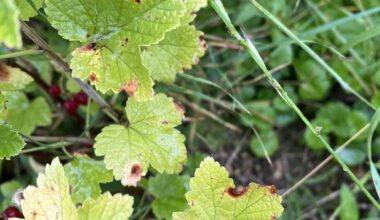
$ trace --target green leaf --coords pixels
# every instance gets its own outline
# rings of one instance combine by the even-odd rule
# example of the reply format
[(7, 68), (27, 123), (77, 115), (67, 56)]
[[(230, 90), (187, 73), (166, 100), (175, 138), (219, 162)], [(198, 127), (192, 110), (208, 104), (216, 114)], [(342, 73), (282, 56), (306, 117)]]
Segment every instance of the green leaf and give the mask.
[(30, 102), (24, 93), (18, 92), (12, 92), (7, 95), (8, 100), (7, 105), (8, 114), (7, 118), (7, 122), (19, 131), (25, 135), (30, 135), (34, 131), (37, 126), (47, 126), (51, 124), (52, 114), (49, 106), (43, 97), (39, 97)]
[[(73, 76), (84, 80), (88, 80), (99, 90), (103, 93), (110, 91), (116, 93), (124, 91), (140, 100), (150, 99), (154, 95), (152, 87), (154, 83), (152, 78), (164, 81), (173, 81), (175, 74), (185, 68), (190, 68), (192, 64), (197, 62), (199, 56), (203, 55), (205, 44), (198, 39), (202, 33), (195, 30), (193, 26), (188, 25), (195, 17), (194, 13), (206, 4), (205, 0), (184, 1), (180, 0), (151, 0), (147, 1), (125, 0), (108, 1), (104, 0), (97, 0), (89, 2), (73, 1), (63, 2), (59, 0), (46, 0), (46, 11), (53, 26), (58, 29), (60, 35), (69, 40), (87, 43), (82, 47), (74, 50), (70, 66), (73, 70)], [(161, 65), (157, 66), (157, 56), (159, 56)], [(144, 65), (141, 51), (144, 47)], [(70, 14), (64, 13), (70, 10)]]
[(181, 16), (181, 26), (178, 27), (166, 33), (164, 39), (158, 43), (147, 48), (143, 53), (143, 63), (151, 72), (152, 77), (154, 80), (169, 83), (173, 83), (178, 72), (183, 72), (191, 68), (192, 65), (199, 63), (199, 57), (203, 56), (207, 47), (206, 43), (203, 39), (203, 33), (199, 31), (198, 32), (194, 26), (187, 24), (193, 21), (198, 11), (207, 5), (207, 0), (190, 0), (185, 1), (186, 7), (186, 12), (182, 18)]
[(176, 173), (181, 171), (186, 159), (186, 149), (184, 144), (185, 138), (178, 130), (173, 128), (180, 124), (184, 114), (178, 109), (172, 99), (163, 94), (156, 94), (152, 100), (143, 102), (138, 102), (136, 98), (130, 98), (127, 103), (126, 108), (126, 112), (129, 123), (127, 127), (120, 125), (112, 125), (105, 127), (102, 131), (96, 138), (96, 142), (94, 146), (96, 155), (105, 157), (104, 159), (107, 169), (112, 169), (114, 175), (117, 180), (122, 180), (123, 185), (136, 185), (139, 180), (147, 171), (149, 164), (159, 172)]
[(165, 34), (165, 38), (157, 44), (150, 46), (143, 53), (143, 62), (146, 67), (151, 70), (152, 78), (157, 81), (161, 81), (167, 83), (173, 83), (178, 72), (183, 72), (191, 68), (192, 65), (199, 63), (199, 57), (203, 56), (206, 48), (207, 48), (205, 41), (203, 39), (203, 33), (196, 30), (194, 26), (187, 25), (183, 25)]
[(16, 68), (10, 67), (2, 63), (0, 63), (0, 91), (10, 91), (23, 89), (26, 85), (33, 81), (33, 78), (29, 76), (29, 75), (18, 68)]
[(340, 213), (340, 220), (355, 220), (359, 219), (359, 210), (358, 205), (356, 201), (354, 196), (348, 187), (344, 184), (341, 187), (340, 192), (341, 196), (340, 197), (340, 206), (341, 204)]
[[(317, 118), (326, 122), (326, 125), (328, 121), (329, 127), (327, 132), (331, 132), (330, 131), (338, 137), (343, 138), (348, 138), (355, 134), (358, 130), (365, 126), (368, 120), (366, 116), (362, 113), (358, 111), (354, 111), (350, 110), (348, 106), (340, 102), (335, 102), (325, 105), (317, 114)], [(365, 136), (361, 136), (359, 139), (365, 138)], [(325, 125), (326, 129), (328, 127)]]
[(235, 186), (232, 179), (228, 178), (228, 173), (226, 169), (222, 167), (216, 162), (212, 158), (208, 157), (201, 164), (195, 173), (195, 177), (191, 178), (190, 183), (190, 191), (185, 194), (190, 208), (183, 212), (178, 212), (173, 214), (174, 219), (231, 219), (252, 219), (263, 220), (276, 218), (280, 216), (284, 209), (281, 204), (282, 198), (276, 194), (274, 186), (261, 186), (251, 182), (248, 187), (241, 189)]
[(25, 219), (46, 219), (69, 220), (78, 220), (78, 214), (75, 205), (71, 200), (69, 192), (70, 190), (68, 181), (65, 175), (63, 167), (56, 157), (49, 166), (48, 164), (45, 169), (45, 174), (39, 174), (37, 181), (37, 186), (28, 186), (23, 192), (24, 199), (20, 202)]
[(82, 203), (85, 199), (90, 198), (97, 199), (101, 193), (101, 189), (99, 183), (111, 182), (113, 178), (112, 172), (106, 169), (104, 163), (101, 161), (96, 161), (87, 156), (77, 156), (73, 161), (69, 163), (64, 165), (65, 172), (70, 184), (71, 188), (71, 196), (72, 200), (76, 203)]
[(10, 126), (4, 124), (0, 124), (0, 160), (4, 159), (10, 159), (11, 156), (14, 156), (18, 154), (21, 150), (24, 147), (25, 143), (22, 138), (18, 135), (17, 131), (13, 130)]
[[(110, 90), (116, 93), (122, 90), (126, 90), (131, 96), (136, 95), (141, 101), (150, 98), (154, 94), (152, 89), (153, 83), (149, 71), (142, 63), (140, 46), (147, 46), (157, 43), (164, 38), (164, 33), (178, 26), (180, 22), (180, 17), (185, 13), (185, 6), (182, 0), (157, 0), (145, 1), (125, 0), (109, 1), (101, 0), (86, 2), (70, 1), (70, 4), (57, 0), (48, 0), (46, 11), (53, 26), (57, 28), (60, 34), (65, 38), (73, 41), (90, 42), (97, 42), (77, 49), (73, 53), (73, 58), (70, 66), (73, 70), (73, 76), (83, 79), (89, 79), (95, 85), (97, 89), (104, 93)], [(65, 11), (70, 11), (70, 15), (66, 14)]]
[(153, 211), (157, 218), (161, 219), (163, 218), (168, 219), (172, 219), (172, 213), (175, 212), (184, 211), (187, 206), (185, 195), (186, 191), (186, 186), (188, 183), (189, 179), (187, 176), (183, 176), (163, 174), (157, 174), (156, 176), (149, 179), (148, 184), (148, 190), (155, 198), (152, 204)]
[(85, 201), (82, 206), (78, 211), (79, 215), (79, 219), (84, 220), (122, 220), (129, 219), (132, 213), (133, 197), (126, 195), (116, 194), (113, 196), (108, 192), (99, 197), (98, 199), (90, 199)]
[(22, 46), (22, 40), (20, 32), (20, 24), (18, 20), (19, 12), (19, 11), (14, 2), (14, 0), (1, 0), (0, 3), (0, 43), (4, 43), (6, 47), (15, 48), (21, 48)]
[(295, 62), (295, 66), (297, 77), (302, 83), (299, 89), (299, 94), (303, 99), (308, 100), (320, 100), (326, 97), (329, 91), (331, 86), (331, 82), (325, 70), (322, 68), (315, 62), (311, 60), (300, 59)]
[(6, 106), (6, 98), (4, 94), (0, 92), (0, 123), (4, 122), (4, 119), (5, 121), (7, 115)]
[[(23, 20), (28, 21), (30, 17), (33, 17), (37, 15), (38, 14), (36, 10), (40, 9), (42, 6), (42, 0), (15, 0), (15, 2), (20, 11), (20, 18)], [(34, 7), (33, 9), (32, 5), (29, 2), (33, 3)]]
[[(278, 150), (279, 146), (279, 141), (277, 133), (273, 130), (266, 130), (264, 131), (259, 133), (263, 143), (266, 151), (267, 151), (268, 156), (271, 156)], [(258, 157), (264, 158), (266, 156), (265, 152), (258, 139), (256, 136), (253, 136), (250, 142), (250, 148), (253, 153)]]
[(375, 113), (371, 120), (370, 124), (369, 133), (367, 139), (367, 146), (368, 162), (369, 160), (371, 174), (376, 191), (379, 198), (380, 198), (380, 176), (376, 166), (375, 165), (372, 158), (372, 140), (376, 130), (380, 122), (380, 108), (378, 108)]

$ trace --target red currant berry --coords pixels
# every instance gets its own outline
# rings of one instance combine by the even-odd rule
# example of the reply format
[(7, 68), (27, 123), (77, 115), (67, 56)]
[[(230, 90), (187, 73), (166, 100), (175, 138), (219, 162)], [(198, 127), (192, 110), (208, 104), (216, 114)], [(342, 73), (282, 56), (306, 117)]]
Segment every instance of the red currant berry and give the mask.
[(74, 95), (74, 99), (78, 104), (83, 105), (87, 105), (88, 103), (88, 98), (87, 94), (83, 92), (80, 92)]
[(49, 89), (49, 92), (51, 96), (55, 97), (59, 97), (61, 94), (61, 89), (59, 85), (55, 84), (53, 85), (51, 85)]
[(69, 99), (64, 102), (64, 106), (67, 112), (72, 115), (76, 113), (78, 108), (78, 104), (75, 100), (71, 98), (72, 99)]
[(83, 143), (84, 147), (89, 148), (87, 149), (92, 149), (93, 148), (93, 144), (89, 143), (84, 143), (84, 145)]
[(4, 210), (4, 213), (3, 211), (2, 216), (3, 220), (7, 220), (14, 217), (17, 218), (22, 218), (23, 216), (21, 212), (20, 212), (18, 208), (11, 206)]

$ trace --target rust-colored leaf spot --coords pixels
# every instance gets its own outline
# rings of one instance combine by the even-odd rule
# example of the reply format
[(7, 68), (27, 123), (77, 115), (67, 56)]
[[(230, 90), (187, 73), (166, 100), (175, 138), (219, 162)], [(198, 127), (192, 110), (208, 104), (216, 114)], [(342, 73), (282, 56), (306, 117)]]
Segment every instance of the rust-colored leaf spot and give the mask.
[(135, 0), (136, 3), (140, 4), (141, 2), (141, 0)]
[(138, 80), (130, 80), (127, 84), (122, 87), (122, 91), (123, 90), (130, 96), (134, 96), (139, 86), (139, 84)]
[(247, 192), (248, 188), (246, 187), (235, 187), (237, 188), (228, 187), (225, 191), (228, 195), (234, 198), (237, 198), (242, 196)]
[(140, 181), (142, 176), (143, 170), (141, 166), (138, 162), (134, 162), (136, 163), (128, 164), (127, 164), (124, 170), (124, 174), (121, 183), (125, 186), (136, 186), (139, 181)]
[(273, 185), (269, 185), (271, 186), (266, 186), (266, 187), (271, 194), (276, 194), (277, 192), (276, 187)]
[(92, 84), (94, 84), (98, 82), (98, 79), (96, 73), (92, 72), (91, 74), (90, 72), (89, 79)]
[(78, 52), (92, 52), (96, 50), (96, 42), (91, 42), (93, 43), (90, 43), (82, 47), (77, 49), (78, 50), (80, 51)]
[(128, 43), (129, 39), (127, 38), (125, 38), (122, 44), (122, 46), (126, 46)]
[(174, 105), (175, 103), (175, 108), (183, 114), (184, 114), (186, 113), (186, 109), (179, 103), (175, 102)]
[(189, 68), (187, 67), (182, 67), (182, 71), (185, 72), (189, 70)]
[(1, 63), (0, 64), (0, 81), (4, 81), (8, 79), (10, 75), (10, 73), (9, 69), (5, 64)]

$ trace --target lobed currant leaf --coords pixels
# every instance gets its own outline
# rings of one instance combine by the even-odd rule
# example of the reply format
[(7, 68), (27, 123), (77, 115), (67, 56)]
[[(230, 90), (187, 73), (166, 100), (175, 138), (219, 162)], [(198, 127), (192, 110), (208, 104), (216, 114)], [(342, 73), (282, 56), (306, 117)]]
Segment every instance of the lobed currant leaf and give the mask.
[(159, 219), (172, 219), (172, 213), (175, 212), (183, 211), (186, 209), (187, 205), (185, 194), (187, 190), (187, 185), (189, 180), (188, 176), (184, 176), (164, 174), (157, 174), (155, 177), (149, 178), (148, 185), (148, 190), (155, 198), (152, 204), (152, 209), (155, 215)]
[(48, 164), (45, 169), (45, 174), (39, 174), (37, 181), (37, 186), (28, 186), (23, 192), (24, 199), (20, 202), (25, 219), (44, 219), (67, 220), (78, 220), (78, 214), (75, 205), (71, 200), (69, 190), (69, 183), (65, 175), (63, 167), (56, 157), (49, 166)]
[[(74, 1), (46, 0), (46, 12), (50, 21), (54, 27), (58, 29), (60, 35), (71, 41), (79, 41), (86, 44), (72, 52), (73, 57), (70, 64), (74, 76), (83, 80), (87, 80), (103, 93), (110, 91), (117, 93), (125, 90), (130, 96), (135, 96), (139, 100), (146, 100), (151, 99), (154, 93), (152, 88), (154, 84), (153, 79), (168, 82), (174, 81), (175, 74), (184, 69), (188, 69), (203, 55), (206, 45), (203, 40), (198, 38), (203, 34), (188, 24), (195, 18), (195, 13), (208, 2), (204, 0), (146, 0), (142, 1), (136, 0), (122, 0), (108, 1), (104, 0), (84, 1)], [(156, 56), (162, 56), (160, 60), (157, 60)], [(156, 65), (160, 61), (160, 66)]]
[(20, 32), (20, 24), (18, 20), (18, 17), (20, 12), (17, 7), (14, 1), (15, 0), (1, 0), (0, 3), (0, 43), (4, 43), (6, 47), (15, 48), (21, 48), (22, 44), (22, 40)]
[(112, 172), (106, 169), (104, 163), (101, 161), (97, 161), (92, 159), (87, 156), (78, 155), (71, 163), (65, 164), (64, 169), (70, 185), (71, 187), (71, 196), (72, 200), (76, 203), (81, 203), (87, 199), (87, 198), (91, 198), (95, 199), (99, 197), (101, 193), (101, 189), (99, 183), (111, 182), (113, 178)]
[(39, 97), (30, 102), (25, 94), (21, 92), (11, 92), (6, 95), (8, 100), (7, 105), (7, 122), (23, 134), (26, 135), (30, 135), (34, 131), (37, 126), (47, 126), (51, 124), (52, 114), (49, 106), (43, 97)]
[(1, 124), (0, 125), (0, 160), (4, 159), (10, 159), (11, 156), (14, 156), (18, 154), (25, 145), (25, 143), (22, 138), (18, 135), (18, 132), (12, 129), (9, 125)]
[[(185, 7), (182, 0), (148, 0), (144, 1), (128, 0), (117, 0), (113, 1), (99, 0), (89, 2), (50, 0), (46, 1), (47, 6), (46, 11), (53, 26), (57, 28), (62, 36), (67, 39), (74, 41), (80, 41), (89, 44), (77, 49), (73, 53), (73, 58), (70, 66), (73, 70), (73, 76), (83, 79), (88, 79), (94, 84), (97, 89), (104, 93), (110, 90), (114, 92), (119, 92), (125, 89), (128, 84), (135, 81), (138, 83), (133, 94), (142, 100), (151, 98), (153, 94), (153, 82), (150, 76), (149, 70), (142, 64), (140, 46), (148, 46), (158, 42), (163, 39), (164, 33), (178, 26), (180, 22), (180, 17), (185, 13)], [(70, 14), (65, 13), (70, 10)]]
[(104, 161), (106, 165), (107, 169), (112, 169), (114, 175), (117, 180), (122, 180), (123, 185), (136, 185), (142, 175), (146, 174), (149, 164), (159, 172), (176, 173), (180, 172), (186, 159), (186, 149), (184, 144), (185, 138), (179, 131), (173, 128), (181, 123), (183, 113), (177, 109), (172, 99), (163, 94), (156, 94), (151, 101), (140, 102), (135, 98), (130, 98), (126, 105), (126, 112), (129, 122), (127, 127), (120, 125), (113, 125), (103, 128), (102, 132), (95, 138), (96, 142), (94, 146), (96, 155), (101, 156), (105, 156)]
[(89, 198), (84, 201), (82, 206), (77, 209), (70, 196), (70, 189), (69, 182), (65, 174), (64, 168), (61, 164), (58, 158), (55, 158), (50, 165), (47, 165), (45, 169), (45, 174), (39, 174), (37, 181), (37, 186), (28, 186), (23, 192), (23, 198), (21, 201), (21, 205), (24, 217), (27, 220), (52, 219), (57, 220), (100, 220), (128, 219), (132, 212), (133, 198), (127, 195), (123, 196), (120, 193), (113, 196), (108, 192), (101, 195), (96, 199)]
[(79, 219), (84, 220), (124, 220), (129, 219), (132, 213), (133, 197), (126, 195), (116, 194), (112, 196), (109, 192), (102, 194), (98, 199), (90, 199), (85, 201), (82, 206), (78, 211), (79, 215)]
[[(33, 17), (37, 15), (38, 14), (36, 10), (40, 9), (42, 6), (42, 0), (15, 0), (15, 2), (20, 11), (20, 18), (23, 20), (28, 21), (30, 17)], [(33, 6), (31, 4), (32, 2)], [(34, 9), (33, 7), (34, 5)]]
[(26, 85), (33, 81), (33, 78), (18, 68), (10, 67), (2, 63), (0, 63), (0, 91), (11, 91), (23, 89)]
[(200, 168), (196, 169), (195, 176), (190, 181), (190, 191), (185, 194), (190, 208), (183, 212), (179, 212), (173, 213), (173, 219), (249, 219), (264, 220), (277, 218), (281, 215), (283, 208), (281, 204), (282, 198), (276, 194), (274, 186), (261, 186), (251, 182), (246, 188), (240, 189), (236, 188), (232, 179), (228, 178), (228, 173), (226, 169), (221, 167), (219, 163), (208, 157), (200, 164)]

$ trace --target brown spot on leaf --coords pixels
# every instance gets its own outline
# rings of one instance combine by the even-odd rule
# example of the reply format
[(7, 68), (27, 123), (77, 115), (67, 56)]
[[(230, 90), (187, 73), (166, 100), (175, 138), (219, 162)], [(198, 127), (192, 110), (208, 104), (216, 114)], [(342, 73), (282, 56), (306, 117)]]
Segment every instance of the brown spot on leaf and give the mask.
[(162, 121), (161, 122), (162, 125), (167, 125), (168, 123), (168, 121), (166, 120), (164, 120)]
[(266, 186), (266, 187), (271, 194), (276, 194), (277, 191), (275, 186), (273, 185), (269, 185), (271, 186)]
[(182, 67), (182, 71), (185, 72), (189, 70), (189, 68), (187, 67)]
[(79, 52), (92, 52), (96, 50), (96, 42), (91, 42), (93, 43), (90, 43), (82, 47), (77, 49)]
[(140, 4), (141, 2), (141, 0), (135, 0), (136, 3)]
[(8, 67), (5, 64), (1, 63), (0, 64), (0, 81), (4, 81), (8, 79), (10, 75), (10, 71)]
[(133, 162), (135, 163), (127, 164), (126, 167), (125, 167), (122, 179), (122, 184), (125, 186), (136, 186), (139, 181), (140, 181), (142, 176), (143, 170), (141, 166), (138, 162)]
[(138, 80), (130, 80), (127, 84), (122, 87), (122, 91), (123, 90), (130, 96), (134, 96), (139, 86), (139, 84)]
[(237, 188), (228, 187), (225, 191), (228, 195), (234, 198), (237, 198), (242, 196), (247, 192), (248, 188), (246, 187), (235, 187)]
[(98, 79), (96, 73), (92, 72), (91, 74), (90, 72), (89, 79), (92, 84), (94, 84), (98, 82)]
[(122, 44), (122, 46), (126, 46), (128, 43), (129, 39), (127, 38), (125, 38)]

